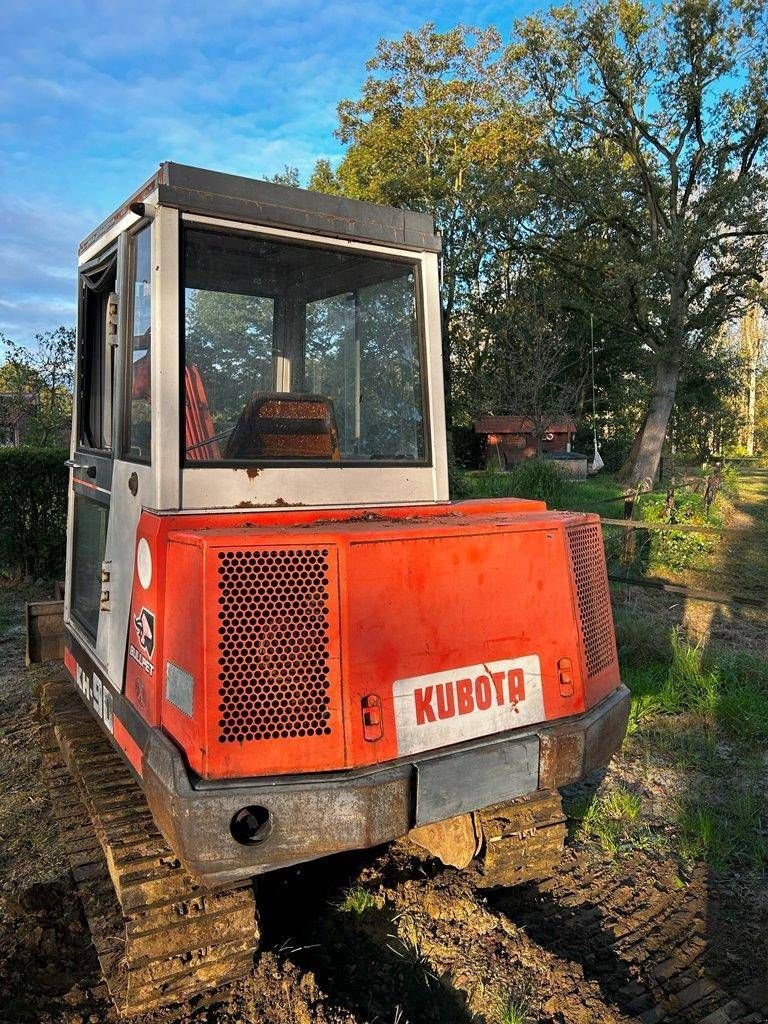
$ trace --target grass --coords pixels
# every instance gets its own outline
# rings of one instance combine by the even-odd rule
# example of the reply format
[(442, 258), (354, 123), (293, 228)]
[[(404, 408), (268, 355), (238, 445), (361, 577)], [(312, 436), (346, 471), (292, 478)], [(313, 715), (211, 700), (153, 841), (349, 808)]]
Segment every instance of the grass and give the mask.
[(550, 508), (577, 511), (596, 511), (606, 516), (613, 516), (621, 505), (617, 498), (624, 493), (624, 487), (607, 475), (600, 475), (583, 482), (573, 482), (563, 477), (552, 464), (545, 461), (533, 460), (522, 464), (508, 472), (487, 471), (460, 474), (457, 480), (456, 497), (482, 498), (519, 497), (546, 501)]
[(640, 796), (622, 786), (617, 786), (606, 793), (581, 797), (573, 801), (568, 808), (568, 815), (572, 823), (572, 832), (574, 837), (584, 842), (596, 844), (605, 853), (613, 857), (638, 849), (651, 849), (659, 846), (659, 840), (641, 820), (642, 804)]
[(688, 796), (681, 801), (678, 810), (678, 822), (680, 833), (678, 849), (682, 859), (689, 862), (704, 861), (716, 870), (722, 871), (734, 868), (744, 868), (753, 872), (764, 872), (768, 867), (768, 811), (764, 795), (756, 791), (739, 791), (732, 788), (724, 791), (718, 788), (713, 794)]
[[(632, 693), (630, 720), (632, 733), (656, 713), (671, 715), (690, 714), (698, 716), (711, 725), (719, 727), (728, 738), (744, 745), (755, 745), (768, 743), (768, 660), (757, 655), (740, 652), (705, 652), (703, 648), (692, 644), (677, 630), (673, 630), (663, 641), (652, 635), (652, 624), (633, 621), (631, 616), (616, 615), (618, 643), (622, 665), (622, 677)], [(663, 652), (666, 647), (668, 654), (665, 659)]]
[(354, 886), (344, 891), (343, 898), (335, 905), (339, 911), (360, 917), (370, 910), (377, 906), (376, 897), (368, 890), (360, 886)]
[(499, 1008), (495, 1019), (498, 1024), (530, 1024), (531, 1018), (530, 1014), (531, 1008), (526, 1000), (514, 995), (508, 995), (501, 998), (499, 1004)]

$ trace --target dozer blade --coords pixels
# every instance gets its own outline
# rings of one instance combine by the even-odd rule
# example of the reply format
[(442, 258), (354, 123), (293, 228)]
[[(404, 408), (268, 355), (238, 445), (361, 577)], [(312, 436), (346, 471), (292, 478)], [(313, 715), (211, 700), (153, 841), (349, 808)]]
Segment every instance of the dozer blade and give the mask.
[(187, 874), (156, 827), (140, 787), (82, 703), (70, 682), (59, 679), (43, 684), (41, 695), (43, 753), (54, 811), (106, 983), (120, 1015), (125, 1017), (198, 999), (249, 973), (259, 937), (252, 886), (213, 890), (202, 887)]
[(64, 603), (62, 599), (26, 603), (25, 615), (26, 621), (26, 643), (25, 658), (27, 666), (48, 661), (64, 661)]
[(511, 887), (526, 882), (550, 877), (561, 858), (567, 831), (560, 792), (543, 791), (432, 825), (422, 826), (409, 833), (407, 839), (447, 865), (463, 868), (472, 866), (479, 888)]

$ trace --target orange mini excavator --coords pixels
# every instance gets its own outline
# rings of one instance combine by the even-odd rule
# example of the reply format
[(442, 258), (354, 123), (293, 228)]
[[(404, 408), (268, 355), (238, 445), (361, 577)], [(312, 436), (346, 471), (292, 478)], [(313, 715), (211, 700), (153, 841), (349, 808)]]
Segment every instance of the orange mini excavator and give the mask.
[(247, 972), (258, 944), (253, 878), (274, 869), (407, 836), (434, 856), (474, 872), (479, 886), (510, 885), (552, 869), (566, 832), (557, 789), (607, 762), (625, 733), (629, 696), (620, 682), (600, 524), (595, 516), (555, 512), (530, 499), (449, 501), (443, 395), (438, 265), (440, 241), (425, 215), (168, 163), (80, 245), (77, 383), (72, 443), (64, 627), (65, 675), (44, 686), (46, 754), (55, 806), (106, 980), (121, 1013), (130, 1014), (197, 996)]

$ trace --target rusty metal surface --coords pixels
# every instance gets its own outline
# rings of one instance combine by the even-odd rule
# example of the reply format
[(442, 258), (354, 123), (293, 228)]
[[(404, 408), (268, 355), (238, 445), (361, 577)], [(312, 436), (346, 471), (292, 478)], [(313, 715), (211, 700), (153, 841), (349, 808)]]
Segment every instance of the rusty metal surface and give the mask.
[(556, 790), (540, 792), (522, 799), (494, 806), (478, 813), (483, 839), (483, 849), (480, 860), (481, 888), (491, 888), (513, 886), (525, 882), (550, 876), (559, 862), (567, 832), (560, 794)]
[(25, 612), (26, 626), (26, 638), (25, 661), (27, 666), (50, 661), (64, 661), (64, 604), (62, 599), (27, 603)]
[(608, 763), (615, 752), (620, 748), (625, 736), (629, 717), (630, 701), (628, 690), (623, 685), (618, 693), (620, 697), (609, 704), (603, 714), (594, 717), (586, 723), (585, 734), (585, 757), (584, 772), (587, 773)]
[[(153, 731), (143, 757), (143, 787), (151, 810), (159, 828), (192, 875), (210, 884), (226, 883), (342, 851), (369, 848), (406, 834), (410, 825), (411, 766), (403, 765), (351, 778), (342, 774), (293, 778), (289, 783), (267, 780), (203, 789), (193, 789), (178, 751), (162, 733)], [(257, 845), (241, 846), (232, 837), (229, 826), (236, 811), (253, 805), (269, 810), (272, 826), (268, 839)]]
[(462, 869), (467, 868), (480, 849), (482, 844), (482, 834), (476, 826), (475, 814), (463, 814), (443, 821), (418, 827), (409, 832), (407, 838), (446, 865)]
[(561, 727), (542, 734), (540, 741), (539, 786), (543, 788), (552, 789), (565, 785), (579, 778), (583, 773), (585, 746), (585, 735), (583, 729), (576, 729)]

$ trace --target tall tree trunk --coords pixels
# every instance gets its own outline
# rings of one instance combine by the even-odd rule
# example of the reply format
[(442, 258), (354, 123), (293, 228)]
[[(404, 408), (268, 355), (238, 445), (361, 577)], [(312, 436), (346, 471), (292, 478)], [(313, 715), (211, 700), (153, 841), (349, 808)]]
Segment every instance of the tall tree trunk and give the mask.
[(680, 375), (680, 365), (678, 357), (673, 359), (662, 353), (658, 359), (655, 386), (646, 417), (638, 433), (628, 464), (623, 467), (623, 477), (633, 486), (637, 486), (648, 480), (652, 484), (657, 480), (663, 445), (671, 413), (674, 406), (676, 391)]
[(755, 358), (749, 367), (748, 376), (748, 394), (747, 413), (746, 436), (746, 453), (749, 457), (754, 455), (755, 435), (756, 401), (757, 367), (757, 359)]

